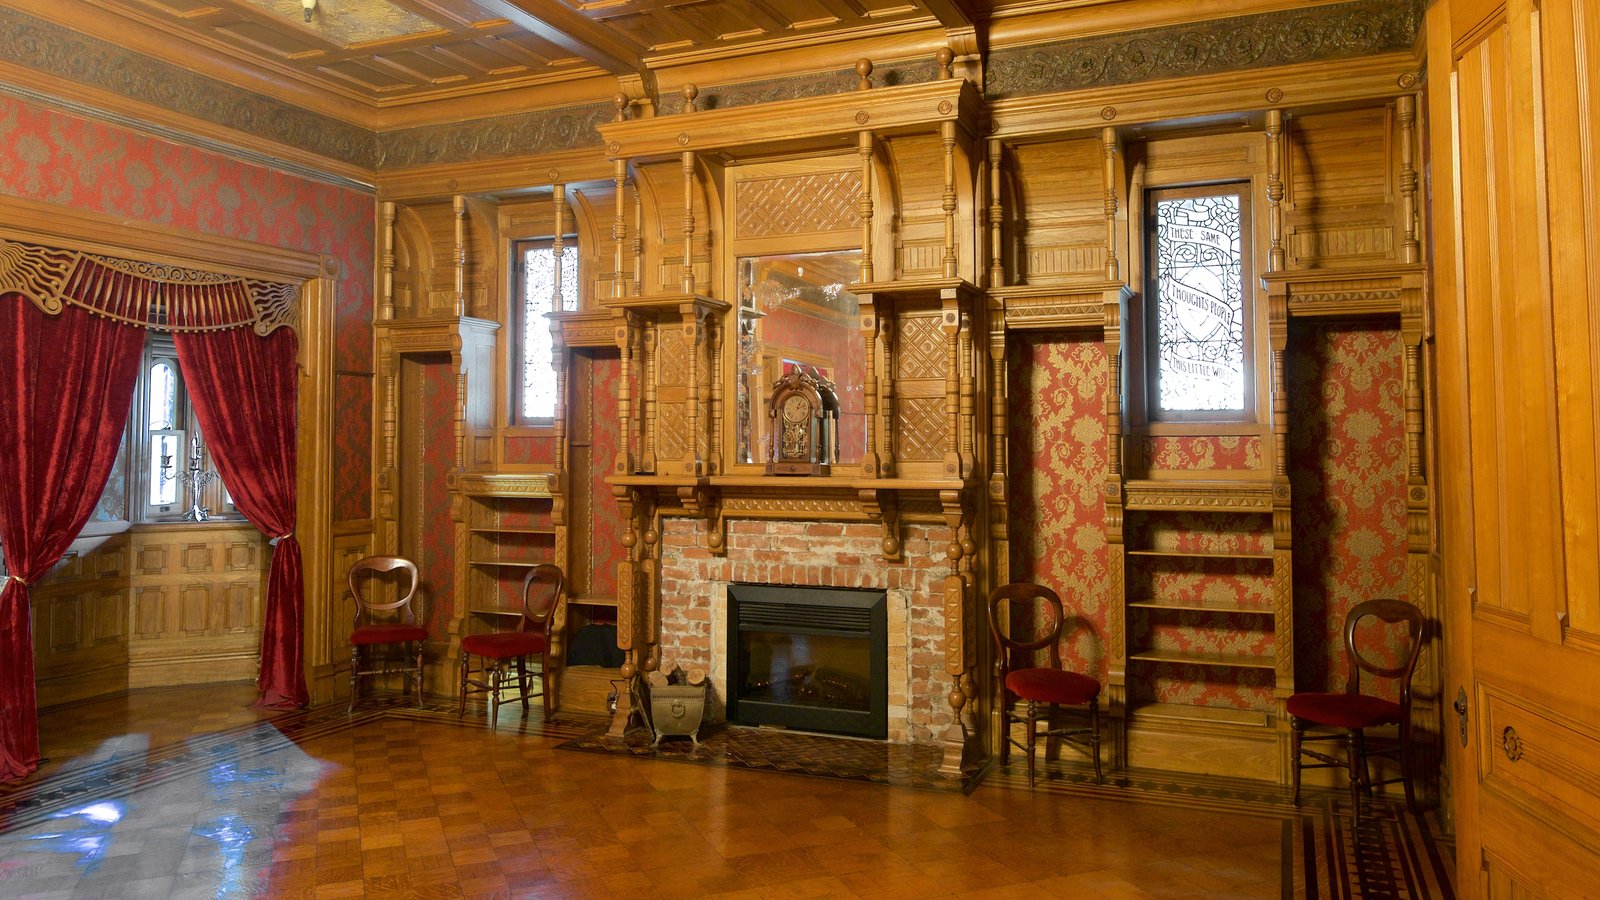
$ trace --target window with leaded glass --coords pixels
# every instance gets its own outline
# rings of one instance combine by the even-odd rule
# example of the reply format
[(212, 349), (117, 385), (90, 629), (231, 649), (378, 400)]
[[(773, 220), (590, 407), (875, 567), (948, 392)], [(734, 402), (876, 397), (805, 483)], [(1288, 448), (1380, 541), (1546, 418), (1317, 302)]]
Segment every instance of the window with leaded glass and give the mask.
[(556, 414), (556, 380), (553, 365), (553, 343), (548, 315), (556, 308), (556, 299), (559, 292), (561, 310), (577, 310), (579, 296), (577, 247), (569, 242), (563, 246), (559, 264), (551, 241), (519, 241), (514, 246), (514, 254), (519, 263), (516, 268), (516, 295), (520, 298), (518, 339), (520, 350), (514, 385), (516, 418), (520, 422), (532, 424), (549, 422)]
[(1251, 417), (1254, 401), (1250, 328), (1250, 229), (1247, 185), (1235, 184), (1155, 190), (1148, 192), (1148, 236), (1150, 375), (1149, 408), (1152, 419), (1183, 421), (1243, 420)]

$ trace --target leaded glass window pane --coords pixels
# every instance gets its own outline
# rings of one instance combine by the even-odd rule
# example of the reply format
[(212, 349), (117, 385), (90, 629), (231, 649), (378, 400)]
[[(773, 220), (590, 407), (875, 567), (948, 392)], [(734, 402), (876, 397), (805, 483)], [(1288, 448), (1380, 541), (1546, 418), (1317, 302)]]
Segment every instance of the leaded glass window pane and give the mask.
[(158, 362), (150, 368), (148, 381), (149, 397), (147, 430), (154, 431), (173, 429), (177, 410), (176, 376), (172, 366), (166, 362)]
[(150, 435), (149, 474), (149, 491), (148, 506), (162, 506), (176, 503), (178, 499), (178, 471), (181, 465), (179, 454), (181, 435), (170, 433)]
[(1241, 202), (1238, 192), (1220, 193), (1158, 200), (1155, 204), (1155, 260), (1157, 316), (1157, 404), (1161, 411), (1244, 411), (1247, 386)]
[[(548, 246), (523, 247), (522, 260), (523, 315), (521, 416), (525, 419), (548, 419), (554, 417), (556, 381), (553, 366), (553, 345), (548, 317), (554, 305), (556, 260), (554, 250)], [(578, 309), (578, 264), (576, 247), (565, 246), (560, 259), (560, 285), (562, 310)]]

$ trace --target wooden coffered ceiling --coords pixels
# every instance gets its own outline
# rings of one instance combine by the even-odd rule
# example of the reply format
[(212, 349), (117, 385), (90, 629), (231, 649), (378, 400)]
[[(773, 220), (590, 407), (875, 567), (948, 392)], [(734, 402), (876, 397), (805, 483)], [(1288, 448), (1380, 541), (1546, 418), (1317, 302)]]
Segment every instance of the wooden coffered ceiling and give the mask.
[(130, 27), (147, 33), (145, 51), (166, 47), (168, 59), (183, 60), (198, 71), (253, 88), (275, 82), (305, 96), (322, 94), (338, 103), (383, 109), (564, 84), (595, 77), (637, 78), (672, 60), (743, 56), (834, 41), (842, 36), (881, 35), (913, 30), (968, 27), (988, 10), (991, 0), (319, 0), (307, 23), (300, 0), (13, 0), (7, 4), (116, 43), (126, 43)]

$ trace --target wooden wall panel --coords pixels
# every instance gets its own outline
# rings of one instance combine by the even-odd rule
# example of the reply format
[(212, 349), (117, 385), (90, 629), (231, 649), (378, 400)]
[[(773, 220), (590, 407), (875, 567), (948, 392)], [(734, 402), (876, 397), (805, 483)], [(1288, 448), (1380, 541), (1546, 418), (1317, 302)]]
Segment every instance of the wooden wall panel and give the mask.
[(1080, 138), (1017, 146), (1012, 154), (1013, 189), (1025, 226), (1017, 237), (1019, 245), (1014, 282), (1021, 284), (1040, 284), (1068, 277), (1103, 276), (1105, 263), (1105, 224), (1102, 150), (1098, 138)]
[(895, 266), (901, 278), (937, 277), (941, 274), (944, 249), (943, 174), (943, 149), (938, 135), (917, 135), (887, 141), (888, 154), (899, 193), (899, 211), (898, 230), (895, 237)]
[(246, 679), (255, 677), (269, 554), (265, 538), (248, 523), (183, 524), (140, 526), (131, 533), (134, 553), (141, 566), (132, 581), (132, 636), (128, 644), (128, 687), (137, 687)]
[(1291, 269), (1398, 262), (1399, 237), (1404, 226), (1396, 220), (1399, 164), (1393, 110), (1384, 106), (1298, 116), (1289, 119), (1284, 201), (1285, 241)]
[[(585, 185), (570, 191), (571, 209), (581, 227), (579, 232), (580, 276), (583, 282), (583, 295), (597, 301), (615, 296), (615, 243), (611, 230), (616, 214), (616, 191), (611, 183)], [(628, 273), (625, 277), (631, 285), (632, 258), (628, 257), (624, 262)], [(631, 206), (624, 211), (631, 228)], [(625, 256), (632, 250), (625, 246)]]
[(73, 552), (31, 590), (34, 619), (35, 671), (38, 705), (46, 707), (125, 689), (127, 685), (128, 594), (132, 559), (129, 536), (125, 533), (110, 537), (98, 547), (81, 554)]
[[(643, 290), (646, 295), (682, 293), (683, 263), (683, 231), (686, 214), (692, 211), (695, 229), (692, 242), (692, 262), (697, 293), (711, 292), (712, 270), (710, 256), (711, 224), (709, 214), (711, 208), (704, 182), (697, 170), (692, 197), (692, 210), (685, 208), (684, 178), (681, 163), (675, 162), (641, 166), (636, 171), (636, 183), (645, 205), (644, 264)], [(626, 211), (631, 238), (634, 229), (632, 209)], [(624, 264), (629, 269), (633, 263), (630, 257)]]

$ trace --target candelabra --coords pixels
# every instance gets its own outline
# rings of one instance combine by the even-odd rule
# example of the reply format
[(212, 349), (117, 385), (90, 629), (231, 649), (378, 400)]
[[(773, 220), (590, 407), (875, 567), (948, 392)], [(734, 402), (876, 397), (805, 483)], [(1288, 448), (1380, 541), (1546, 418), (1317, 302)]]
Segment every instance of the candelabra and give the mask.
[(184, 476), (191, 499), (191, 507), (184, 515), (185, 519), (200, 522), (206, 521), (210, 516), (210, 510), (201, 503), (201, 493), (203, 488), (212, 481), (218, 478), (217, 472), (203, 469), (201, 464), (203, 457), (203, 447), (197, 435), (191, 439), (191, 451), (189, 465)]

